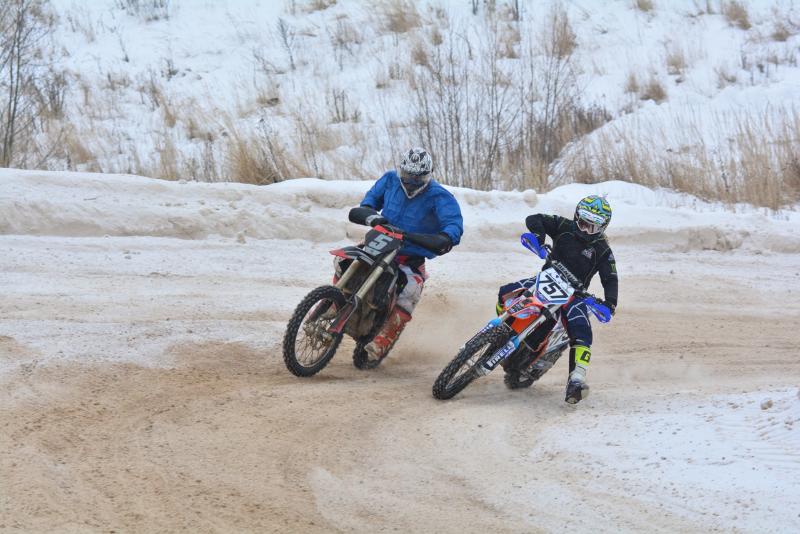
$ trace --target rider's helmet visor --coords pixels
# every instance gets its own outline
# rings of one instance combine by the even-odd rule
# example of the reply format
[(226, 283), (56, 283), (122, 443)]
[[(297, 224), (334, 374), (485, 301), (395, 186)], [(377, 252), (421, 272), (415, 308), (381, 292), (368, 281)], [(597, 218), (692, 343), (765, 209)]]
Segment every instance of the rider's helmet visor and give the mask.
[(596, 214), (584, 209), (579, 209), (577, 213), (576, 222), (580, 230), (588, 234), (596, 234), (601, 232), (606, 222), (605, 218), (601, 215)]
[(431, 178), (429, 173), (413, 174), (400, 170), (400, 179), (404, 188), (408, 194), (413, 194), (428, 184)]

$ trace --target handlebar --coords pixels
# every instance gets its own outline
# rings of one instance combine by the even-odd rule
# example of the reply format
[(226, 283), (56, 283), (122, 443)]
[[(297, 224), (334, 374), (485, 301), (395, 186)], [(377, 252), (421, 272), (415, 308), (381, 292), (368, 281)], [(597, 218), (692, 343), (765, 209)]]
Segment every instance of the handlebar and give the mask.
[(392, 237), (405, 241), (423, 248), (437, 255), (441, 255), (449, 252), (452, 248), (452, 242), (448, 236), (442, 233), (436, 234), (422, 234), (410, 232), (406, 232), (398, 228), (388, 224), (379, 224), (372, 228), (383, 233), (391, 233)]

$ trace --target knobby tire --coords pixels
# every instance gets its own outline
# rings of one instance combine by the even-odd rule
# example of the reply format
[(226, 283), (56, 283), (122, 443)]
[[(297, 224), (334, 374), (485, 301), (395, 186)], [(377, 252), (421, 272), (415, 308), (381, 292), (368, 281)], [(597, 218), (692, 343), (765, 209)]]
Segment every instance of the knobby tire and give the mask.
[[(479, 376), (477, 368), (490, 358), (493, 354), (509, 340), (513, 332), (507, 325), (501, 324), (470, 339), (451, 362), (443, 370), (434, 383), (432, 392), (434, 397), (441, 400), (451, 399)], [(459, 375), (459, 371), (464, 371)]]
[(313, 311), (320, 302), (329, 301), (340, 311), (346, 303), (346, 298), (340, 290), (333, 286), (322, 286), (311, 291), (297, 306), (288, 324), (283, 341), (283, 356), (285, 364), (288, 370), (298, 377), (311, 377), (326, 366), (334, 355), (343, 337), (341, 333), (334, 336), (331, 342), (317, 358), (308, 364), (302, 362), (298, 359), (296, 342), (299, 330), (308, 314)]

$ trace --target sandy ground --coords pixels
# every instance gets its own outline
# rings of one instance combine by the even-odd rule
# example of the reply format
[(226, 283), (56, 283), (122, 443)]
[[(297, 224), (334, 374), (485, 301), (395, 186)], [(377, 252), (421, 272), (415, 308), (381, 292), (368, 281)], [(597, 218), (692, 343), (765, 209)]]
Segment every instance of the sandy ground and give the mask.
[[(439, 531), (451, 532), (620, 531), (799, 531), (800, 453), (798, 447), (800, 367), (795, 330), (800, 325), (799, 282), (795, 256), (770, 253), (660, 250), (639, 245), (617, 249), (623, 275), (620, 312), (611, 324), (596, 327), (590, 398), (574, 408), (563, 403), (564, 360), (529, 391), (505, 390), (500, 372), (486, 377), (449, 402), (435, 401), (429, 393), (433, 380), (461, 342), (491, 316), (496, 285), (526, 275), (532, 259), (511, 247), (495, 254), (456, 252), (439, 260), (412, 325), (384, 366), (370, 373), (353, 369), (346, 342), (328, 368), (312, 379), (297, 379), (284, 369), (279, 346), (286, 319), (303, 294), (328, 277), (327, 246), (296, 242), (227, 242), (118, 238), (28, 238), (0, 237), (0, 430), (0, 531), (382, 532)], [(272, 275), (272, 264), (296, 261), (296, 277)]]

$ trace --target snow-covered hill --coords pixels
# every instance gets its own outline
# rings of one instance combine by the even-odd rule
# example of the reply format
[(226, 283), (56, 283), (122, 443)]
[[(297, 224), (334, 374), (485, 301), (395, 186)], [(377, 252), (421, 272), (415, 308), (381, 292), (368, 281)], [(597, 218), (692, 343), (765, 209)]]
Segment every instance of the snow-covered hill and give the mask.
[[(314, 176), (329, 179), (370, 178), (390, 167), (400, 146), (428, 142), (420, 124), (419, 85), (437, 54), (455, 53), (456, 67), (471, 75), (472, 98), (480, 98), (488, 49), (494, 43), (502, 50), (496, 65), (513, 93), (532, 85), (530, 117), (506, 101), (495, 103), (507, 112), (498, 128), (515, 117), (539, 121), (539, 108), (544, 109), (548, 60), (540, 48), (554, 2), (547, 0), (477, 2), (475, 15), (470, 2), (447, 0), (358, 2), (315, 0), (283, 2), (252, 0), (75, 3), (71, 0), (51, 0), (60, 17), (54, 38), (58, 67), (68, 71), (67, 116), (70, 132), (60, 145), (63, 158), (51, 160), (50, 168), (115, 172), (188, 179), (269, 181), (276, 176)], [(796, 134), (800, 77), (800, 15), (791, 0), (739, 2), (578, 0), (561, 4), (572, 32), (569, 62), (559, 63), (572, 111), (610, 119), (587, 138), (567, 146), (549, 179), (558, 183), (615, 178), (661, 184), (714, 197), (742, 198), (772, 206), (792, 198), (796, 171), (790, 165)], [(542, 188), (541, 180), (512, 158), (518, 131), (512, 128), (502, 139), (490, 187)], [(477, 116), (468, 118), (478, 139), (490, 126)], [(515, 22), (513, 6), (520, 5), (520, 20)], [(440, 172), (445, 173), (444, 154), (440, 154)], [(460, 112), (472, 113), (466, 100)]]

